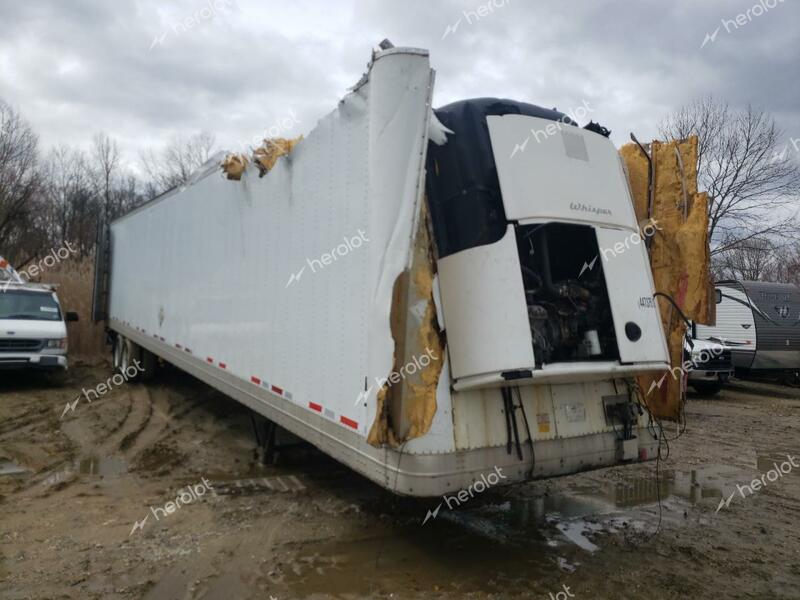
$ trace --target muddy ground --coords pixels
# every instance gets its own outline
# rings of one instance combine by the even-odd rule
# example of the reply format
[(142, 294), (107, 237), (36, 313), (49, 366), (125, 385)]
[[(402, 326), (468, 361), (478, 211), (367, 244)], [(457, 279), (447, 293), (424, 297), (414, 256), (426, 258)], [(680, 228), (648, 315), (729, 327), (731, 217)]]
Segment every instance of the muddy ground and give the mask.
[[(444, 507), (423, 526), (424, 516), (441, 501), (399, 499), (306, 446), (282, 452), (277, 465), (262, 466), (257, 458), (249, 416), (244, 408), (179, 371), (164, 372), (155, 383), (117, 388), (91, 402), (67, 403), (112, 375), (106, 366), (79, 366), (61, 388), (51, 387), (41, 376), (0, 373), (0, 596), (4, 599), (99, 598), (195, 599), (390, 598), (800, 598), (800, 468), (742, 498), (735, 486), (767, 473), (796, 451), (800, 466), (800, 390), (738, 381), (714, 400), (689, 398), (686, 433), (670, 444), (670, 456), (657, 466), (660, 486), (656, 486), (656, 462), (608, 469), (483, 493), (454, 512)], [(188, 484), (195, 488), (171, 514), (161, 510), (178, 497)]]

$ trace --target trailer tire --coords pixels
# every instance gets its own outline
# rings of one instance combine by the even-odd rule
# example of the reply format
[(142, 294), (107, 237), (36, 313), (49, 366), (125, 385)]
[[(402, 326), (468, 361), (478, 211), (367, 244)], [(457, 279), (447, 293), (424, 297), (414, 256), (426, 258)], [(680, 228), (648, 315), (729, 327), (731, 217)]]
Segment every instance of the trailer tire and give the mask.
[[(121, 345), (121, 357), (120, 372), (128, 382), (136, 382), (140, 380), (141, 375), (141, 371), (137, 364), (141, 366), (142, 360), (142, 348), (137, 344), (126, 338), (122, 338)], [(130, 373), (132, 368), (135, 373)]]
[(123, 340), (122, 336), (117, 335), (113, 337), (112, 348), (112, 361), (113, 371), (116, 373), (121, 373), (122, 356), (121, 358), (122, 350)]
[(702, 397), (712, 397), (716, 395), (722, 388), (722, 382), (696, 382), (691, 384), (694, 389), (698, 395)]
[(141, 348), (140, 350), (142, 371), (137, 376), (137, 380), (144, 382), (149, 382), (154, 378), (158, 370), (158, 357), (147, 349)]
[(120, 349), (119, 356), (119, 361), (118, 372), (123, 375), (125, 374), (125, 371), (130, 362), (130, 348), (128, 344), (128, 340), (123, 337), (118, 337), (118, 344)]

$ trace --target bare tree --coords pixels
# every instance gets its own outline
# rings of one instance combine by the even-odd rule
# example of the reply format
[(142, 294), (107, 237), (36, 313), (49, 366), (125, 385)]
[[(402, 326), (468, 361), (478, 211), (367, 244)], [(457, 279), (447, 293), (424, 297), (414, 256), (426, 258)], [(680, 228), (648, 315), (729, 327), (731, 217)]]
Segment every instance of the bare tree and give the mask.
[(776, 253), (777, 249), (776, 245), (766, 236), (752, 237), (745, 240), (733, 241), (725, 241), (728, 248), (726, 252), (718, 254), (713, 257), (715, 272), (719, 279), (766, 280), (771, 280), (776, 273), (777, 263)]
[(775, 249), (775, 255), (774, 268), (769, 274), (768, 280), (787, 283), (792, 283), (796, 285), (800, 285), (800, 247), (796, 243), (790, 246), (783, 245)]
[(120, 163), (119, 149), (115, 141), (104, 133), (98, 133), (93, 137), (92, 171), (94, 178), (95, 191), (102, 201), (104, 223), (109, 223), (113, 215), (112, 198), (112, 190)]
[(0, 99), (0, 238), (3, 244), (3, 252), (12, 257), (16, 254), (22, 252), (27, 240), (22, 237), (29, 233), (28, 226), (37, 198), (40, 182), (37, 170), (38, 156), (38, 138), (31, 127), (14, 108)]
[(154, 189), (156, 193), (160, 193), (187, 182), (192, 173), (212, 156), (216, 144), (215, 135), (202, 131), (187, 138), (180, 136), (173, 137), (169, 142), (160, 152), (149, 151), (141, 153), (141, 158), (146, 171), (154, 183)]
[(660, 126), (661, 135), (668, 139), (684, 139), (694, 134), (699, 137), (698, 176), (701, 189), (709, 192), (709, 223), (710, 235), (713, 242), (712, 255), (722, 253), (739, 246), (741, 242), (767, 235), (791, 237), (798, 231), (791, 205), (800, 191), (800, 168), (782, 145), (782, 133), (768, 114), (749, 106), (743, 111), (732, 111), (727, 104), (708, 97), (683, 107), (665, 119)]
[(76, 242), (83, 246), (87, 240), (82, 239), (79, 231), (86, 220), (90, 220), (95, 224), (97, 216), (97, 201), (92, 191), (91, 178), (86, 157), (82, 151), (62, 145), (51, 150), (43, 161), (42, 172), (43, 186), (47, 203), (48, 227), (54, 244), (61, 245), (68, 241)]

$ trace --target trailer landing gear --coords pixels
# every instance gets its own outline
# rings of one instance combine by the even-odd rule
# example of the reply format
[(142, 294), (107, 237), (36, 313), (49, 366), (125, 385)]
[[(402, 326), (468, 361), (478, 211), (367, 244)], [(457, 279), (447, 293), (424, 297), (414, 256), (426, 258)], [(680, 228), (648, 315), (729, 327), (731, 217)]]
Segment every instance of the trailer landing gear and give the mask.
[(256, 456), (262, 464), (275, 464), (277, 458), (277, 454), (275, 450), (275, 441), (277, 425), (273, 422), (258, 414), (251, 411), (250, 418), (257, 445), (256, 452)]
[(256, 455), (260, 462), (265, 465), (275, 465), (288, 449), (309, 446), (303, 441), (260, 414), (250, 411), (250, 418), (257, 446)]

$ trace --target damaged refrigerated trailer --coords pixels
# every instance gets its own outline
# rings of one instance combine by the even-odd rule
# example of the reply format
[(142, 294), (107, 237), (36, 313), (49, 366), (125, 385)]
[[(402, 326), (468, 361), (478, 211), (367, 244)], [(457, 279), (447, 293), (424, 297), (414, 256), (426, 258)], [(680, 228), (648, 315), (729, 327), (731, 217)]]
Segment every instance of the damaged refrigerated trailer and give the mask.
[(462, 488), (499, 467), (508, 483), (655, 457), (658, 448), (633, 379), (639, 373), (668, 369), (668, 355), (644, 244), (628, 243), (640, 234), (622, 164), (614, 146), (597, 128), (581, 129), (562, 113), (507, 100), (468, 100), (431, 111), (433, 76), (426, 50), (395, 48), (375, 53), (365, 76), (314, 129), (267, 170), (243, 158), (225, 162), (236, 167), (226, 179), (216, 167), (110, 224), (109, 270), (98, 274), (99, 313), (108, 279), (108, 317), (117, 368), (138, 357), (153, 369), (156, 355), (202, 380), (381, 485), (402, 495), (431, 496)]

